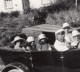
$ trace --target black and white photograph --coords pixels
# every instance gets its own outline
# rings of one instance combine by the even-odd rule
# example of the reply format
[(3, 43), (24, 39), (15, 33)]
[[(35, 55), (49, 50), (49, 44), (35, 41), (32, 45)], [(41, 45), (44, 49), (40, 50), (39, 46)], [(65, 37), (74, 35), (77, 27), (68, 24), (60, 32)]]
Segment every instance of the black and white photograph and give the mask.
[(0, 72), (80, 72), (80, 0), (0, 0)]

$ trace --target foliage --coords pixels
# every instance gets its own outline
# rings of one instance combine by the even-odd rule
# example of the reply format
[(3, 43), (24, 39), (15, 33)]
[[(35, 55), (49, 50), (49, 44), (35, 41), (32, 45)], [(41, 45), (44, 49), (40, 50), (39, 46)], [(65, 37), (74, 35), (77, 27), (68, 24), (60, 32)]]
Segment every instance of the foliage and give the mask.
[(0, 15), (1, 18), (12, 17), (18, 17), (20, 13), (18, 12), (20, 11), (14, 11), (10, 13), (1, 12)]
[(31, 13), (33, 14), (33, 16), (34, 25), (42, 24), (45, 23), (45, 20), (47, 16), (47, 13), (44, 11), (36, 9), (32, 10), (31, 9)]
[(16, 11), (12, 12), (8, 15), (11, 17), (18, 17), (20, 13), (18, 12), (20, 11)]
[(8, 17), (8, 13), (1, 12), (0, 15), (0, 17), (4, 18), (2, 17)]
[(25, 28), (23, 27), (34, 25), (33, 22), (34, 21), (29, 20), (29, 16), (27, 15), (25, 16), (24, 14), (23, 16), (19, 16), (18, 18), (11, 17), (10, 19), (10, 17), (6, 18), (8, 17), (4, 18), (2, 19), (4, 20), (0, 21), (0, 46), (4, 46), (9, 45), (10, 41), (8, 40), (13, 36), (19, 34), (21, 34), (22, 30), (22, 28)]
[(46, 19), (46, 23), (50, 24), (61, 25), (65, 22), (71, 23), (69, 24), (73, 27), (76, 27), (80, 26), (80, 11), (78, 11), (75, 9), (73, 10), (61, 11), (57, 13), (57, 12), (53, 14), (48, 14), (48, 17)]

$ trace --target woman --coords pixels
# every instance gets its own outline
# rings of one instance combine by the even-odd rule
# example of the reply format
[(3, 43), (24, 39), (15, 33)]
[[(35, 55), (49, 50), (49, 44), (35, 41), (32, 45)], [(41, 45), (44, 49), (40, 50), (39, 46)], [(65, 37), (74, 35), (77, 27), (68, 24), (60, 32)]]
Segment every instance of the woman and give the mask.
[(36, 47), (35, 40), (33, 36), (29, 36), (27, 39), (28, 45), (26, 48), (27, 50), (32, 51), (36, 51), (37, 50)]
[(38, 37), (38, 39), (37, 50), (40, 51), (52, 50), (52, 48), (48, 42), (46, 41), (48, 40), (46, 36), (44, 35), (46, 34), (40, 34)]
[(10, 43), (14, 45), (14, 49), (18, 49), (25, 50), (25, 43), (26, 43), (24, 39), (19, 36), (15, 36), (14, 40)]
[(73, 40), (71, 44), (72, 48), (75, 48), (80, 49), (80, 34), (77, 30), (73, 30), (72, 32), (72, 36)]

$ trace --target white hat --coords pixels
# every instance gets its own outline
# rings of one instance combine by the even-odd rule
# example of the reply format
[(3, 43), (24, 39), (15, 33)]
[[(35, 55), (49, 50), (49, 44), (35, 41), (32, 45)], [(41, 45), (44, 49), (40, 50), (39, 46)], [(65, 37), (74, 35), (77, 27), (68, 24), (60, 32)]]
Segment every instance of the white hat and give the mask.
[(72, 33), (72, 37), (74, 37), (78, 35), (80, 35), (80, 34), (77, 30), (73, 30)]
[(40, 40), (44, 38), (46, 38), (45, 34), (41, 34), (38, 36), (38, 40)]
[(64, 29), (60, 29), (54, 33), (56, 34), (54, 35), (57, 35), (59, 33), (64, 32)]
[(63, 28), (68, 27), (70, 27), (69, 23), (65, 22), (67, 23), (63, 23)]
[(24, 40), (24, 39), (18, 36), (17, 35), (11, 43), (13, 43), (19, 40)]
[(30, 42), (35, 41), (33, 36), (29, 36), (27, 39), (27, 42)]

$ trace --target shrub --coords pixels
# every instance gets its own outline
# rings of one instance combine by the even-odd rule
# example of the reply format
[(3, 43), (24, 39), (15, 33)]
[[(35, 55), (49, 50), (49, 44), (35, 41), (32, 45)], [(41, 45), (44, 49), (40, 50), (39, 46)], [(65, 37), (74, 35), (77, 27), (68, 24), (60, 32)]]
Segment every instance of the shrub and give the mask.
[(20, 11), (13, 11), (15, 12), (11, 12), (9, 16), (12, 17), (18, 17), (20, 13), (18, 12)]
[(24, 10), (24, 14), (28, 14), (31, 10), (31, 8), (30, 7), (26, 7)]
[(41, 11), (37, 9), (36, 9), (32, 11), (34, 16), (34, 20), (33, 18), (34, 22), (35, 26), (36, 25), (40, 24), (45, 23), (45, 20), (47, 16), (47, 13), (45, 11)]
[(67, 11), (61, 11), (57, 13), (52, 14), (48, 14), (48, 17), (46, 19), (46, 23), (50, 24), (61, 25), (65, 22), (71, 23), (69, 24), (73, 27), (77, 27), (80, 26), (80, 11), (74, 10), (69, 10)]
[(0, 17), (4, 18), (2, 17), (8, 17), (8, 13), (1, 12), (0, 15)]

